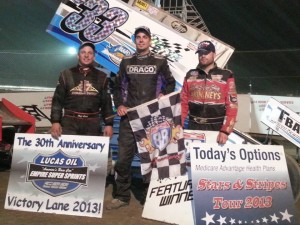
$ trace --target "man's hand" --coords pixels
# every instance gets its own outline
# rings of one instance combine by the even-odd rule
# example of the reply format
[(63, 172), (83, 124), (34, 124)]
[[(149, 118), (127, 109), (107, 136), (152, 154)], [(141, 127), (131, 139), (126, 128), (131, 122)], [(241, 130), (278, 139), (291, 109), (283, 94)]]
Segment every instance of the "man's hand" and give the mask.
[(103, 135), (106, 136), (110, 137), (111, 138), (113, 134), (113, 127), (111, 126), (105, 126), (103, 131)]
[(165, 95), (161, 93), (160, 93), (157, 98), (158, 99), (159, 99), (163, 96)]
[(228, 135), (222, 132), (219, 132), (217, 139), (217, 143), (220, 144), (225, 144), (228, 139)]
[(51, 135), (54, 139), (58, 139), (61, 135), (62, 133), (62, 128), (60, 124), (61, 123), (53, 123), (51, 129)]
[(120, 105), (117, 110), (117, 112), (119, 116), (123, 116), (127, 114), (127, 107), (123, 106), (125, 105)]

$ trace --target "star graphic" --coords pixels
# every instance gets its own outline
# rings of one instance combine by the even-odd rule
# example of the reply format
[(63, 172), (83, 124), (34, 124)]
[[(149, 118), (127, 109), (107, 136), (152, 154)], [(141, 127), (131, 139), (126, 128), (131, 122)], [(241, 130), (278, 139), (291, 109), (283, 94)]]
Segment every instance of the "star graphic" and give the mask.
[(220, 214), (220, 218), (216, 221), (218, 221), (220, 225), (224, 224), (222, 223), (226, 224), (226, 220), (225, 222), (226, 218), (227, 217), (222, 217)]
[(262, 222), (265, 223), (269, 222), (268, 221), (268, 220), (265, 216), (263, 219), (262, 217)]
[(282, 216), (282, 221), (285, 220), (289, 220), (287, 221), (291, 222), (290, 219), (293, 215), (289, 214), (288, 213), (287, 209), (286, 208), (285, 212), (279, 212), (281, 213), (283, 217)]
[(269, 216), (271, 217), (271, 222), (274, 222), (278, 223), (278, 219), (280, 218), (276, 216), (274, 212), (274, 214)]
[(89, 167), (89, 170), (95, 172), (96, 169), (99, 168), (99, 165), (96, 164), (92, 165), (90, 163)]
[(215, 223), (213, 219), (213, 218), (215, 214), (213, 214), (209, 215), (206, 211), (206, 216), (201, 219), (204, 221), (206, 221), (206, 225), (209, 225), (211, 223)]
[(242, 221), (240, 220), (239, 219), (238, 224), (242, 224)]
[(256, 223), (258, 223), (259, 225), (260, 222), (257, 218)]
[(230, 225), (235, 224), (235, 219), (231, 218), (229, 222), (232, 224)]

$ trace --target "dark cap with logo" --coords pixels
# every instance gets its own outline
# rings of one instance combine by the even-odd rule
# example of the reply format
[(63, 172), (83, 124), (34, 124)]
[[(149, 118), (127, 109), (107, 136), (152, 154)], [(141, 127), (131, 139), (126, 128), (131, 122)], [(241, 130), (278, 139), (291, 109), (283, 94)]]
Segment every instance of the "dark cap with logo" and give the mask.
[(89, 42), (84, 42), (86, 43), (82, 43), (78, 49), (78, 52), (83, 48), (87, 46), (91, 47), (95, 53), (95, 45), (93, 43)]
[(145, 26), (139, 26), (141, 27), (137, 27), (135, 30), (134, 35), (135, 36), (140, 32), (142, 32), (148, 36), (151, 37), (151, 32), (149, 28)]
[(199, 43), (198, 48), (196, 52), (196, 53), (207, 54), (211, 52), (214, 52), (215, 54), (215, 47), (213, 43), (209, 41), (203, 41)]

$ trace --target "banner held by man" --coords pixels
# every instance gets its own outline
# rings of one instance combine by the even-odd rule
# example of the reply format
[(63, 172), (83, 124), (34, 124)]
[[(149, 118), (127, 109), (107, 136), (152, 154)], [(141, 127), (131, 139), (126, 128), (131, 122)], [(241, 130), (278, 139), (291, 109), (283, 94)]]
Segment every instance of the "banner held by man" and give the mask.
[(135, 136), (141, 161), (141, 172), (145, 180), (147, 181), (179, 176), (185, 174), (186, 170), (185, 155), (185, 149), (183, 135), (183, 130), (181, 124), (181, 117), (180, 96), (180, 92), (174, 92), (170, 94), (146, 103), (128, 110), (128, 115), (133, 132)]

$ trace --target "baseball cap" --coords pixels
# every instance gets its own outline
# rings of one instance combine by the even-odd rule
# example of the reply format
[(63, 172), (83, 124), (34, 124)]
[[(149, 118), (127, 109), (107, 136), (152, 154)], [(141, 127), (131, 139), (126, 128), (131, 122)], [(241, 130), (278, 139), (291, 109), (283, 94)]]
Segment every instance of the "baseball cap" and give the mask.
[(151, 32), (149, 28), (145, 26), (139, 26), (141, 27), (137, 27), (135, 30), (134, 35), (135, 37), (139, 32), (143, 32), (144, 33), (150, 37), (151, 37)]
[(95, 53), (95, 45), (93, 43), (89, 42), (84, 42), (86, 43), (82, 43), (78, 49), (78, 52), (83, 48), (87, 46), (91, 47)]
[(203, 41), (199, 43), (198, 48), (196, 52), (197, 53), (207, 54), (211, 52), (215, 52), (215, 47), (213, 43), (209, 41)]

